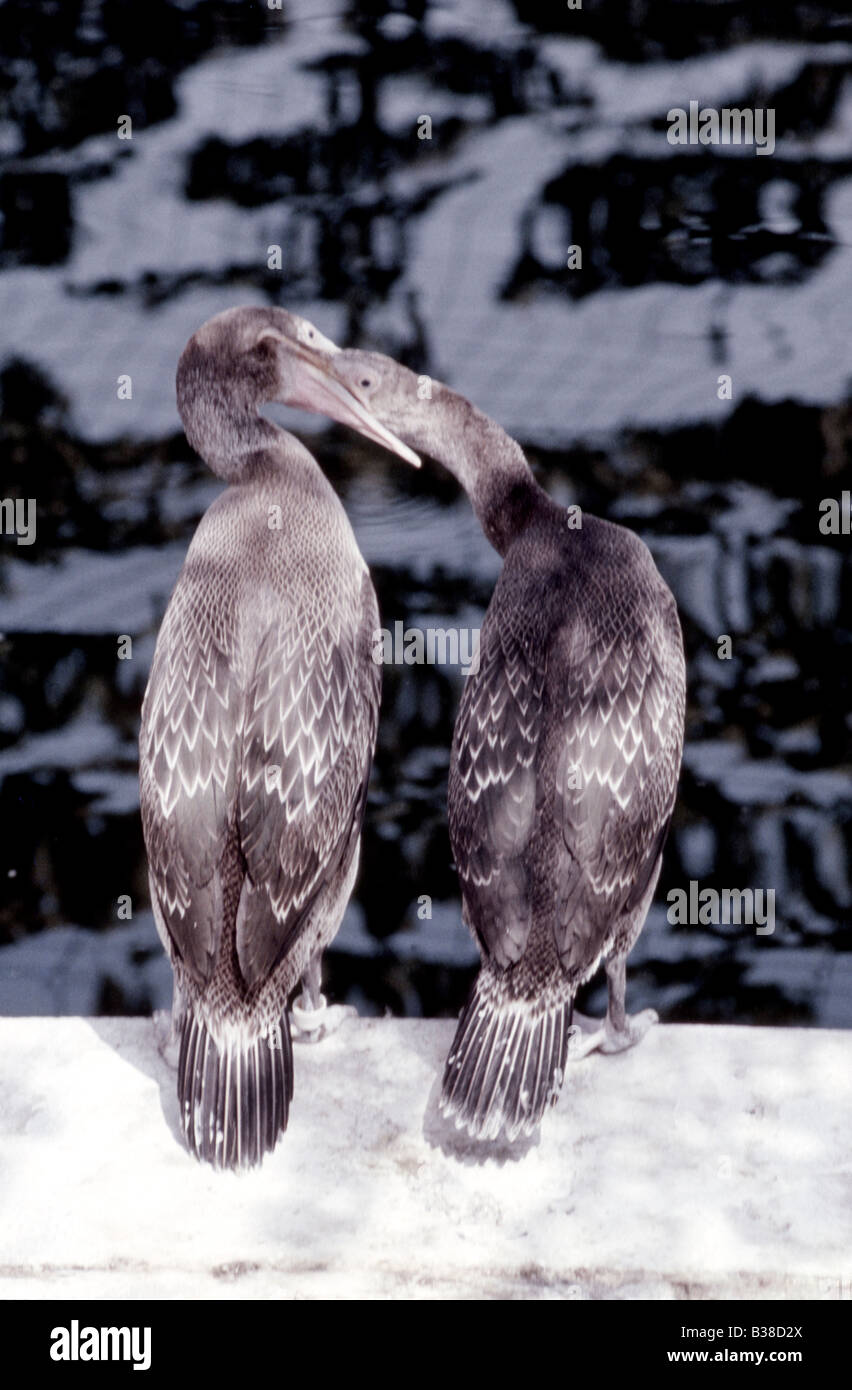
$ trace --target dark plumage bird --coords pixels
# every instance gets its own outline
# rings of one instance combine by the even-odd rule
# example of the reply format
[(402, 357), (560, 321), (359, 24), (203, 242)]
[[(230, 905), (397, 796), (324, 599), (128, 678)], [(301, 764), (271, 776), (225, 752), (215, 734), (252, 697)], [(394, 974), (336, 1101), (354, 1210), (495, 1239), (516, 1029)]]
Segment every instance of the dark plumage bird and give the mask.
[(305, 321), (276, 308), (238, 308), (212, 318), (188, 341), (177, 370), (177, 400), (187, 439), (229, 487), (206, 512), (195, 534), (161, 627), (143, 707), (140, 747), (141, 806), (154, 915), (174, 968), (180, 1116), (189, 1149), (218, 1168), (257, 1165), (286, 1127), (294, 1080), (287, 998), (303, 976), (307, 1009), (320, 1009), (320, 954), (336, 933), (355, 878), (380, 696), (380, 669), (371, 658), (371, 637), (378, 624), (374, 589), (342, 506), (311, 455), (296, 439), (257, 412), (263, 403), (276, 401), (328, 414), (418, 462), (327, 370), (337, 349)]
[[(481, 630), (479, 671), (467, 677), (454, 733), (449, 784), (449, 829), (461, 883), (465, 920), (475, 935), (483, 963), (455, 1036), (444, 1074), (442, 1107), (458, 1126), (481, 1138), (529, 1135), (561, 1088), (567, 1058), (599, 1046), (613, 1052), (636, 1043), (656, 1017), (651, 1009), (631, 1019), (625, 1012), (625, 962), (649, 911), (676, 796), (684, 725), (685, 663), (676, 605), (643, 542), (627, 529), (556, 505), (535, 481), (519, 445), (466, 400), (435, 381), (423, 392), (414, 374), (380, 354), (352, 351), (335, 357), (333, 371), (383, 424), (449, 469), (465, 489), (488, 539), (505, 561)], [(608, 1010), (602, 1027), (572, 1017), (575, 992), (604, 962), (609, 981)]]

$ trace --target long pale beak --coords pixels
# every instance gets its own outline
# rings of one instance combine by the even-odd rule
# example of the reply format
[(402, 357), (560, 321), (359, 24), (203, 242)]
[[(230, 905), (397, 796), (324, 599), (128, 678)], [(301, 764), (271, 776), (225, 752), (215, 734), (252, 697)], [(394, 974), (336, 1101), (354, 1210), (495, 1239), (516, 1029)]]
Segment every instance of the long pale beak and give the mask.
[(415, 467), (421, 467), (420, 457), (379, 421), (359, 399), (313, 358), (302, 352), (297, 352), (298, 367), (295, 391), (288, 396), (288, 403), (328, 416), (338, 422), (354, 428), (367, 437), (387, 448)]

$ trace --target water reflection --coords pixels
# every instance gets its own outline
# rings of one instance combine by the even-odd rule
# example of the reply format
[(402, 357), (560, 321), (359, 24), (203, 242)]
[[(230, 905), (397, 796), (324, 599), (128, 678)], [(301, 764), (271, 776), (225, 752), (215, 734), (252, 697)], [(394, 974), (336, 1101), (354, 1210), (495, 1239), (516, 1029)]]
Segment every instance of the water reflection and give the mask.
[[(831, 5), (777, 4), (770, 22), (793, 41), (781, 49), (742, 6), (613, 3), (580, 12), (536, 3), (327, 7), (286, 3), (280, 16), (235, 3), (152, 4), (141, 19), (108, 1), (58, 7), (43, 53), (26, 4), (0, 9), (0, 40), (13, 59), (2, 114), (0, 313), (7, 328), (2, 369), (4, 496), (38, 500), (38, 538), (30, 548), (3, 537), (0, 696), (2, 1010), (147, 1010), (169, 987), (149, 915), (136, 786), (136, 728), (156, 631), (194, 526), (219, 487), (186, 446), (173, 405), (173, 369), (183, 342), (206, 316), (234, 302), (267, 299), (304, 312), (337, 340), (376, 345), (423, 371), (446, 376), (524, 442), (541, 481), (556, 497), (635, 528), (649, 544), (682, 609), (691, 685), (681, 797), (654, 910), (634, 955), (631, 1008), (654, 1004), (668, 1018), (850, 1025), (850, 536), (820, 531), (820, 503), (850, 483), (852, 349), (842, 308), (852, 289), (850, 20)], [(330, 991), (368, 1010), (436, 1014), (460, 1007), (476, 954), (461, 923), (444, 810), (448, 752), (463, 677), (449, 666), (388, 666), (358, 893), (329, 962)], [(415, 476), (341, 431), (307, 438), (343, 498), (372, 571), (386, 624), (478, 627), (500, 566), (451, 479), (430, 468)], [(667, 145), (665, 111), (689, 100), (774, 106), (779, 139), (772, 159)], [(665, 894), (696, 879), (704, 886), (775, 888), (778, 924), (771, 938), (737, 926), (671, 927)], [(133, 116), (134, 141), (116, 140), (115, 115)], [(116, 399), (118, 373), (132, 375), (133, 400)], [(118, 660), (118, 634), (132, 637), (132, 661)], [(133, 921), (117, 925), (122, 895), (133, 901)], [(583, 246), (582, 267), (568, 269), (566, 248)], [(732, 377), (731, 401), (716, 394), (722, 374)], [(431, 116), (431, 140), (416, 134), (423, 114)]]

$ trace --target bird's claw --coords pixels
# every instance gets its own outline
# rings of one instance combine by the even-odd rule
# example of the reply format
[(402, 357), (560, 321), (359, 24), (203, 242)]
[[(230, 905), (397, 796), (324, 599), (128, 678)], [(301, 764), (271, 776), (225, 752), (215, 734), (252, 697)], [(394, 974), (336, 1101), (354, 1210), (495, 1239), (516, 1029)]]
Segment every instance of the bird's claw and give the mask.
[(319, 996), (319, 1007), (313, 1007), (303, 995), (291, 1005), (291, 1017), (294, 1041), (305, 1043), (317, 1043), (332, 1034), (346, 1018), (356, 1016), (357, 1012), (351, 1005), (328, 1005), (324, 995)]
[(607, 1017), (604, 1026), (604, 1039), (601, 1044), (601, 1051), (607, 1054), (614, 1054), (626, 1050), (640, 1042), (648, 1030), (659, 1021), (659, 1016), (654, 1009), (649, 1008), (631, 1016), (625, 1014), (624, 1027), (617, 1030)]
[(578, 1061), (596, 1049), (605, 1054), (612, 1055), (626, 1050), (640, 1042), (650, 1027), (659, 1022), (658, 1014), (651, 1008), (632, 1016), (624, 1015), (624, 1027), (616, 1028), (609, 1015), (602, 1021), (589, 1018), (574, 1012), (569, 1038), (567, 1057), (569, 1061)]

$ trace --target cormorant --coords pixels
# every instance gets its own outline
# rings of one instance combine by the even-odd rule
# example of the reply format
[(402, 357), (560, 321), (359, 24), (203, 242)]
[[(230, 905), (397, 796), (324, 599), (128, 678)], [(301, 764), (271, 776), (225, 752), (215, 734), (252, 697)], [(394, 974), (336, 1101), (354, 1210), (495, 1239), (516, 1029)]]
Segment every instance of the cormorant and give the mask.
[[(351, 349), (335, 356), (332, 371), (389, 430), (451, 471), (465, 490), (487, 537), (505, 561), (481, 629), (478, 672), (467, 676), (454, 733), (448, 793), (450, 837), (462, 888), (463, 915), (478, 944), (483, 963), (458, 1025), (443, 1077), (442, 1109), (474, 1137), (529, 1135), (560, 1091), (567, 1058), (593, 1049), (618, 1051), (638, 1041), (657, 1016), (652, 1009), (631, 1018), (625, 1013), (625, 963), (651, 905), (676, 796), (684, 727), (685, 661), (676, 604), (643, 541), (619, 525), (557, 505), (537, 483), (518, 443), (463, 397), (434, 380), (424, 392), (416, 374), (381, 354)], [(608, 980), (608, 1011), (602, 1027), (573, 1015), (574, 994), (604, 962)]]
[(305, 980), (303, 1023), (320, 1005), (320, 955), (336, 933), (354, 883), (379, 704), (381, 671), (371, 657), (371, 640), (378, 623), (375, 591), (343, 507), (312, 456), (298, 440), (257, 412), (272, 401), (320, 412), (356, 427), (414, 464), (419, 463), (328, 370), (337, 349), (309, 323), (278, 308), (245, 307), (218, 314), (193, 334), (179, 361), (176, 398), (188, 441), (229, 486), (207, 510), (196, 532), (162, 623), (143, 706), (140, 751), (141, 806), (154, 919), (174, 967), (180, 1118), (190, 1151), (219, 1168), (257, 1165), (286, 1127), (294, 1077), (287, 999), (300, 979)]

